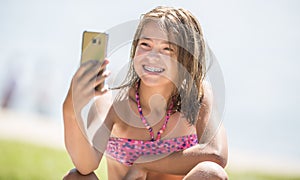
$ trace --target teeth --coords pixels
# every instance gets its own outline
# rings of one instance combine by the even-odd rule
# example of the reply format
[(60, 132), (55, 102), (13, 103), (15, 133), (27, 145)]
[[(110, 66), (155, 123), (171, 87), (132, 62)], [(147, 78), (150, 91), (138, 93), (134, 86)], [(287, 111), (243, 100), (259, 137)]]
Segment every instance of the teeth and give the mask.
[(147, 66), (145, 65), (143, 66), (145, 70), (152, 72), (158, 72), (159, 73), (164, 71), (164, 69), (155, 67)]

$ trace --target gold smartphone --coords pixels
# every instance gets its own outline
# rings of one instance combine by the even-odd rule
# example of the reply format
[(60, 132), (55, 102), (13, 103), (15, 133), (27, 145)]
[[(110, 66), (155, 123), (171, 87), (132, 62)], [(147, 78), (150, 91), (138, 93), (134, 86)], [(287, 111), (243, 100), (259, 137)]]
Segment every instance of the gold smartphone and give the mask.
[[(103, 63), (106, 56), (107, 51), (108, 35), (108, 34), (100, 32), (83, 31), (82, 44), (81, 62), (81, 64), (88, 61), (92, 60), (96, 60), (100, 62), (101, 64)], [(99, 90), (100, 90), (103, 88), (104, 84), (103, 82), (102, 84), (101, 84), (94, 89)], [(99, 72), (98, 75), (103, 73), (103, 70)]]

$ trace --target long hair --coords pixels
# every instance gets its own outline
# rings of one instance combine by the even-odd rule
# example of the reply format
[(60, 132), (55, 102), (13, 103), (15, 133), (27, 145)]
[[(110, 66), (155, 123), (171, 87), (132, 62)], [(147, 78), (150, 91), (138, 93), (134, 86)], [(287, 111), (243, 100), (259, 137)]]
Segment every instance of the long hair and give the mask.
[(175, 92), (172, 97), (174, 105), (174, 110), (182, 112), (190, 124), (195, 124), (203, 96), (203, 81), (206, 73), (205, 56), (205, 44), (201, 27), (197, 19), (189, 11), (182, 9), (177, 9), (169, 7), (163, 7), (159, 6), (152, 10), (142, 16), (136, 31), (132, 44), (130, 56), (131, 60), (129, 70), (124, 81), (117, 89), (132, 87), (138, 82), (140, 78), (134, 70), (133, 61), (141, 33), (145, 25), (146, 24), (152, 21), (159, 23), (161, 29), (167, 33), (170, 41), (177, 46), (177, 60), (180, 66), (184, 68), (178, 68), (178, 82), (177, 89), (173, 92)]

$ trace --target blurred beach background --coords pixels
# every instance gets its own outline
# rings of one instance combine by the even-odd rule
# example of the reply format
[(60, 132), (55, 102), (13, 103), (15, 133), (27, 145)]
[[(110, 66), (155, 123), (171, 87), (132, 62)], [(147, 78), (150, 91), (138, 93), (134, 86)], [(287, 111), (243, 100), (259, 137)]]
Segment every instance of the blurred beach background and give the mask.
[[(223, 116), (223, 121), (227, 130), (229, 146), (229, 160), (227, 169), (233, 179), (300, 179), (300, 120), (299, 115), (300, 105), (300, 53), (300, 1), (296, 0), (246, 0), (242, 1), (232, 0), (223, 1), (219, 0), (206, 1), (202, 0), (192, 2), (175, 0), (171, 1), (100, 1), (92, 0), (80, 1), (70, 1), (5, 0), (0, 2), (0, 106), (0, 179), (56, 179), (60, 177), (72, 167), (71, 161), (65, 151), (63, 143), (62, 105), (72, 77), (79, 65), (82, 33), (85, 30), (106, 31), (125, 22), (138, 19), (142, 14), (157, 6), (162, 5), (186, 8), (196, 16), (202, 25), (206, 39), (217, 58), (221, 68), (225, 82), (225, 110)], [(124, 65), (128, 60), (130, 46), (128, 42), (119, 47), (113, 54), (109, 54), (110, 63), (109, 68), (114, 73)], [(57, 176), (50, 176), (45, 169), (50, 169)]]

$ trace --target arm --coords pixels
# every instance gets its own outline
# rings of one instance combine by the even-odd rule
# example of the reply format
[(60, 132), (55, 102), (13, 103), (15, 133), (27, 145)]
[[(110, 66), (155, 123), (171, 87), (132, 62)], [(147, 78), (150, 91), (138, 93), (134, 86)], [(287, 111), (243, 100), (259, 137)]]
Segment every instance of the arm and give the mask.
[[(101, 110), (101, 114), (98, 116), (106, 117), (107, 111), (103, 105), (107, 96), (107, 92), (95, 92), (93, 88), (105, 80), (105, 76), (97, 77), (97, 72), (105, 67), (107, 63), (102, 66), (101, 65), (90, 62), (81, 66), (73, 77), (71, 85), (66, 98), (63, 104), (64, 133), (65, 137), (65, 145), (68, 152), (74, 164), (78, 171), (82, 174), (88, 174), (96, 169), (98, 166), (102, 157), (102, 153), (96, 150), (89, 142), (83, 132), (82, 132), (78, 123), (83, 122), (81, 115), (81, 111), (84, 106), (88, 103), (93, 96), (99, 96), (99, 98), (91, 109), (89, 113), (89, 119), (97, 118), (95, 109), (98, 105)], [(107, 127), (111, 128), (112, 124), (109, 118), (106, 118)]]
[[(225, 167), (227, 160), (227, 150), (224, 150), (227, 148), (227, 144), (222, 141), (227, 139), (220, 136), (225, 136), (225, 132), (223, 126), (219, 129), (218, 133), (209, 144), (204, 147), (200, 144), (187, 149), (183, 151), (173, 153), (167, 157), (159, 160), (147, 163), (139, 164), (135, 165), (146, 170), (147, 171), (151, 171), (165, 173), (170, 174), (185, 175), (194, 167), (200, 162), (209, 161), (215, 162), (221, 166)], [(221, 149), (218, 149), (214, 146), (221, 142), (223, 143), (217, 147)]]
[(213, 102), (212, 95), (210, 88), (206, 87), (205, 90), (205, 95), (203, 100), (203, 104), (200, 109), (198, 119), (196, 126), (199, 144), (183, 151), (173, 153), (167, 157), (159, 160), (147, 163), (137, 164), (136, 165), (149, 171), (153, 171), (157, 172), (182, 175), (186, 174), (195, 166), (199, 163), (205, 161), (212, 161), (218, 164), (223, 167), (225, 167), (227, 162), (227, 141), (225, 129), (222, 123), (218, 122), (215, 118), (217, 118), (216, 113), (213, 112), (212, 109)]

